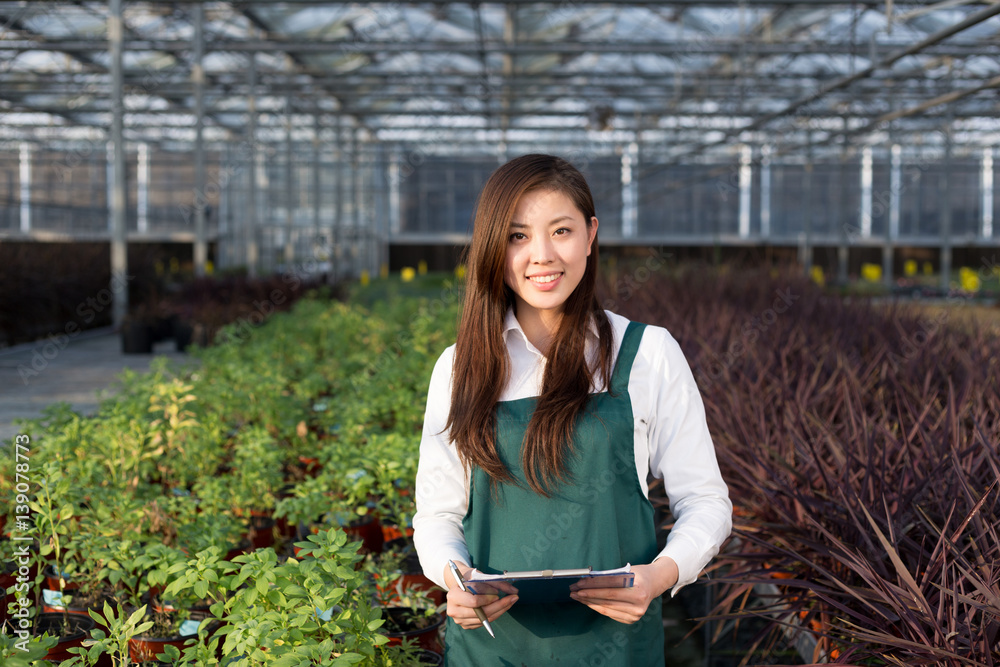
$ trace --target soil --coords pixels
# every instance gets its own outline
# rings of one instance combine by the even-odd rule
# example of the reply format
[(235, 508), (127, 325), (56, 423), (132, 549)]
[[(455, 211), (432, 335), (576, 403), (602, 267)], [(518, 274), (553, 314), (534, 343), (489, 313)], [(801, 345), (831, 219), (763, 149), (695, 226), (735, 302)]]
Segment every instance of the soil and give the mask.
[(65, 616), (61, 614), (47, 614), (37, 622), (35, 632), (39, 635), (46, 632), (66, 638), (78, 633), (85, 632), (93, 627), (93, 621), (88, 617), (84, 617), (73, 614), (69, 614)]
[(427, 616), (420, 611), (415, 611), (406, 607), (383, 607), (384, 627), (388, 633), (396, 633), (411, 632), (429, 627), (440, 620), (436, 615)]

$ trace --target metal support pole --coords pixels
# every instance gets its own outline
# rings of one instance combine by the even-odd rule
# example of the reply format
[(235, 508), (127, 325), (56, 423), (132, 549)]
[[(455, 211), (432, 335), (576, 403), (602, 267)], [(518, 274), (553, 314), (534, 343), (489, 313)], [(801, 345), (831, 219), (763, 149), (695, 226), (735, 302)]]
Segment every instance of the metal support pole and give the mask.
[(627, 145), (622, 152), (621, 165), (622, 208), (621, 215), (621, 234), (623, 238), (635, 238), (637, 231), (637, 183), (633, 176), (633, 167), (638, 149), (638, 143), (634, 141)]
[(359, 266), (360, 260), (359, 238), (360, 230), (360, 189), (361, 185), (360, 178), (359, 142), (356, 128), (349, 129), (351, 158), (351, 194), (350, 208), (351, 230), (350, 234), (351, 244), (351, 260), (352, 275), (356, 277), (360, 272)]
[(313, 230), (311, 243), (313, 250), (311, 259), (318, 259), (323, 256), (323, 249), (318, 247), (321, 237), (321, 177), (320, 172), (321, 168), (320, 141), (321, 128), (320, 123), (320, 115), (318, 109), (313, 113), (314, 128), (312, 162), (312, 182)]
[(806, 276), (810, 275), (812, 267), (813, 255), (813, 249), (811, 243), (811, 238), (813, 219), (813, 197), (814, 165), (813, 160), (812, 133), (809, 131), (806, 161), (804, 176), (805, 180), (804, 187), (805, 202), (804, 221), (804, 229), (802, 234), (801, 261)]
[(19, 155), (20, 231), (25, 234), (29, 233), (31, 229), (31, 189), (32, 184), (31, 171), (31, 147), (29, 143), (25, 142), (21, 142)]
[(941, 268), (940, 287), (946, 294), (949, 289), (952, 259), (952, 243), (951, 234), (952, 212), (951, 187), (952, 152), (952, 134), (950, 123), (945, 134), (945, 151), (944, 170), (940, 172), (938, 184), (939, 190), (939, 200), (941, 204), (941, 247), (940, 258)]
[(848, 230), (851, 223), (848, 218), (850, 210), (847, 205), (847, 162), (848, 154), (847, 147), (848, 143), (847, 130), (847, 117), (843, 115), (842, 120), (843, 131), (840, 168), (840, 219), (841, 223), (839, 226), (842, 232), (840, 236), (841, 241), (838, 247), (838, 260), (837, 283), (842, 286), (847, 284), (848, 280), (849, 252), (849, 241)]
[(236, 240), (235, 231), (229, 226), (232, 189), (232, 181), (231, 177), (233, 167), (230, 148), (230, 144), (227, 142), (220, 157), (220, 174), (226, 174), (224, 178), (220, 177), (219, 206), (217, 221), (217, 258), (216, 262), (219, 267), (230, 267), (236, 264)]
[(388, 238), (399, 234), (401, 230), (401, 179), (400, 166), (402, 162), (402, 154), (399, 146), (394, 146), (390, 154), (389, 159), (388, 171), (389, 175), (389, 221)]
[(194, 59), (191, 76), (194, 87), (195, 119), (195, 238), (193, 254), (195, 276), (205, 276), (207, 257), (206, 214), (207, 201), (204, 138), (204, 126), (205, 106), (204, 99), (205, 79), (203, 66), (204, 52), (204, 9), (202, 3), (196, 3), (192, 8), (194, 23)]
[(993, 159), (993, 147), (987, 147), (983, 149), (982, 164), (981, 190), (982, 196), (982, 220), (981, 235), (983, 239), (991, 239), (993, 234), (994, 182)]
[(149, 144), (144, 142), (139, 144), (138, 149), (137, 180), (137, 233), (146, 234), (148, 230), (149, 197), (150, 167)]
[(245, 217), (246, 265), (248, 276), (253, 278), (258, 274), (259, 256), (257, 211), (257, 138), (256, 133), (257, 127), (256, 90), (257, 76), (256, 55), (252, 52), (249, 56), (248, 78), (249, 82), (247, 136), (248, 145), (247, 156), (248, 166), (247, 170), (248, 184), (247, 208)]
[(771, 182), (770, 173), (771, 169), (770, 158), (770, 146), (764, 144), (761, 148), (761, 173), (760, 186), (761, 190), (760, 205), (760, 224), (761, 228), (760, 233), (761, 241), (766, 244), (770, 242), (771, 202)]
[(297, 205), (295, 189), (293, 185), (294, 176), (293, 163), (292, 112), (292, 103), (290, 95), (286, 100), (285, 183), (285, 219), (284, 250), (283, 254), (286, 271), (290, 271), (295, 260), (295, 244), (294, 213)]
[(886, 236), (886, 241), (883, 247), (883, 280), (886, 287), (891, 288), (892, 284), (894, 261), (893, 255), (896, 241), (899, 235), (901, 183), (901, 146), (894, 143), (891, 147), (889, 204), (889, 215)]
[(122, 0), (110, 0), (110, 9), (108, 19), (108, 34), (110, 54), (112, 109), (111, 141), (113, 153), (113, 182), (111, 203), (111, 277), (110, 286), (113, 297), (112, 314), (114, 327), (121, 327), (128, 310), (127, 249), (125, 208), (126, 202), (126, 171), (124, 145), (123, 68), (123, 35)]
[(344, 165), (346, 161), (344, 149), (343, 122), (343, 115), (338, 113), (337, 119), (336, 140), (336, 148), (334, 170), (334, 176), (336, 180), (336, 203), (332, 234), (332, 253), (333, 269), (335, 280), (340, 280), (340, 260), (343, 256), (342, 239), (341, 231), (343, 226), (345, 207), (344, 208), (345, 186)]
[(738, 177), (739, 187), (738, 232), (740, 238), (748, 238), (750, 234), (751, 200), (752, 178), (752, 148), (745, 144), (740, 147), (740, 164)]
[(862, 151), (861, 176), (861, 187), (860, 218), (859, 223), (861, 237), (866, 238), (871, 237), (872, 217), (872, 194), (873, 182), (872, 159), (872, 149), (870, 145), (865, 145)]
[(378, 147), (379, 163), (377, 173), (381, 177), (377, 189), (378, 194), (379, 210), (377, 216), (379, 231), (379, 239), (377, 263), (380, 270), (383, 265), (388, 266), (389, 250), (389, 231), (390, 219), (392, 214), (390, 210), (391, 186), (389, 182), (389, 166), (391, 151), (384, 142), (379, 142)]

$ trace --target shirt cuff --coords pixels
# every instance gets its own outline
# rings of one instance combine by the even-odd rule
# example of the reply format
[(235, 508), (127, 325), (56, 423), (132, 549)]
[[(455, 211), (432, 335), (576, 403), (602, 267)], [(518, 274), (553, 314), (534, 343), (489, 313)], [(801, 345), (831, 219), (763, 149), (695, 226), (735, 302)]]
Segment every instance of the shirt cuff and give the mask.
[(438, 544), (432, 549), (417, 549), (420, 560), (421, 567), (425, 576), (440, 587), (447, 590), (444, 578), (444, 572), (449, 560), (453, 560), (457, 563), (471, 564), (471, 557), (464, 542)]
[(678, 580), (671, 589), (671, 597), (675, 596), (680, 589), (689, 584), (695, 582), (703, 567), (701, 563), (702, 553), (695, 545), (681, 536), (669, 541), (665, 547), (654, 560), (664, 557), (671, 557), (678, 567)]

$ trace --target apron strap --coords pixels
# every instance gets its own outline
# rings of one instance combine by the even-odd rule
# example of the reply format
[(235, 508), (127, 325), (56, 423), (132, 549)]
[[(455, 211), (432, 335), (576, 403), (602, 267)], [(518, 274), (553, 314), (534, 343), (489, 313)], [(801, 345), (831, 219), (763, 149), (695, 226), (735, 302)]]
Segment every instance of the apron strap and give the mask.
[(627, 392), (630, 373), (646, 324), (630, 321), (626, 328), (612, 374), (610, 391), (614, 395), (620, 395)]

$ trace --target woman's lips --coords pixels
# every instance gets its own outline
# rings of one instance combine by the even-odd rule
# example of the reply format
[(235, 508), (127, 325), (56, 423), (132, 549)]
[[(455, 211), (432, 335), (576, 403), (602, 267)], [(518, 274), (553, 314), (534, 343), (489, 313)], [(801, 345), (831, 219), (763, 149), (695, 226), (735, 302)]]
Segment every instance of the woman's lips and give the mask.
[[(539, 276), (529, 277), (528, 280), (536, 289), (543, 291), (549, 291), (555, 288), (561, 281), (564, 274), (562, 272), (555, 274), (548, 274), (544, 276)], [(544, 282), (539, 282), (539, 278), (544, 279)]]

